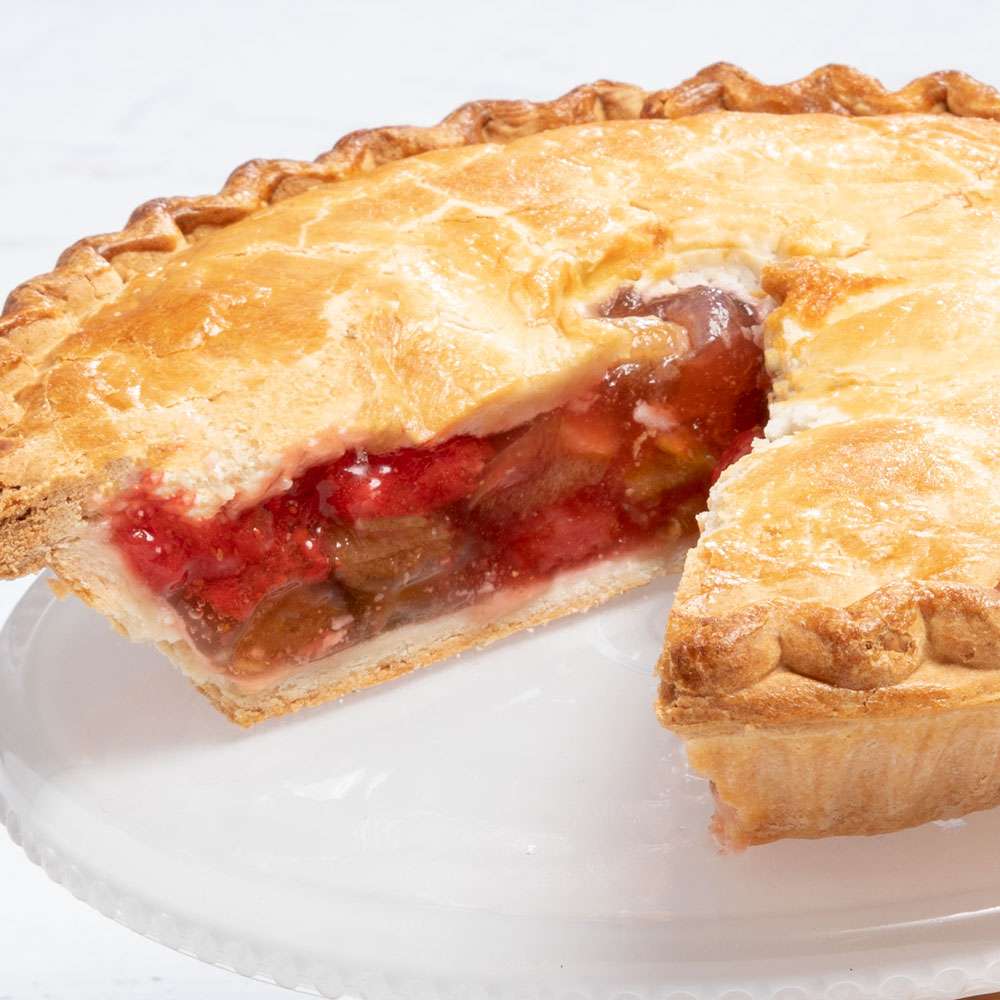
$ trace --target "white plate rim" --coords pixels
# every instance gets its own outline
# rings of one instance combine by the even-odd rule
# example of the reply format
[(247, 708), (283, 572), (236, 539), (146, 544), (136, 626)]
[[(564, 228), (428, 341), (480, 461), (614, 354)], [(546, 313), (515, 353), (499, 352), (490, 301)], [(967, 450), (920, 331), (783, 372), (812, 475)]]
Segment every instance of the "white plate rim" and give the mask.
[[(633, 987), (598, 993), (581, 984), (555, 989), (551, 983), (527, 983), (515, 976), (503, 983), (411, 978), (402, 983), (387, 981), (379, 969), (339, 964), (316, 969), (316, 963), (290, 952), (271, 950), (154, 906), (127, 890), (110, 875), (92, 869), (80, 858), (70, 856), (38, 831), (26, 815), (16, 812), (3, 793), (5, 775), (0, 742), (0, 823), (27, 857), (52, 880), (99, 913), (150, 940), (224, 970), (284, 988), (323, 997), (374, 1000), (521, 1000), (713, 1000), (864, 1000), (869, 997), (890, 1000), (967, 997), (1000, 989), (1000, 946), (975, 946), (958, 956), (918, 961), (889, 951), (884, 959), (865, 967), (851, 968), (844, 974), (761, 976), (757, 982), (737, 987), (706, 988), (696, 993), (661, 983), (636, 983)], [(0, 635), (0, 661), (7, 660), (12, 633), (17, 627), (34, 629), (55, 600), (43, 576), (20, 600)], [(989, 928), (1000, 928), (1000, 905), (989, 915), (992, 922), (979, 936), (1000, 940)]]

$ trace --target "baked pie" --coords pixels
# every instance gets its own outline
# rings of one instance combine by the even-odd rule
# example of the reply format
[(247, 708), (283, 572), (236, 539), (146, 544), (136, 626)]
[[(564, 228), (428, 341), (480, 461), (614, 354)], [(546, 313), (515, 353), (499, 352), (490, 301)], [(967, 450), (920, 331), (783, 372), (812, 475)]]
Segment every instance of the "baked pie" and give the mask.
[(435, 128), (389, 128), (351, 134), (315, 162), (255, 161), (237, 169), (218, 196), (149, 201), (120, 232), (77, 242), (52, 271), (13, 292), (2, 318), (0, 569), (11, 576), (50, 566), (62, 582), (134, 639), (156, 641), (222, 711), (244, 725), (385, 680), (460, 650), (589, 606), (676, 566), (700, 525), (667, 630), (659, 711), (718, 794), (717, 833), (733, 847), (789, 836), (879, 832), (1000, 802), (1000, 461), (995, 434), (1000, 421), (1000, 98), (957, 72), (925, 77), (894, 93), (846, 67), (828, 67), (790, 86), (766, 87), (736, 68), (716, 64), (675, 89), (653, 93), (611, 82), (582, 87), (551, 103), (486, 102), (464, 106)]

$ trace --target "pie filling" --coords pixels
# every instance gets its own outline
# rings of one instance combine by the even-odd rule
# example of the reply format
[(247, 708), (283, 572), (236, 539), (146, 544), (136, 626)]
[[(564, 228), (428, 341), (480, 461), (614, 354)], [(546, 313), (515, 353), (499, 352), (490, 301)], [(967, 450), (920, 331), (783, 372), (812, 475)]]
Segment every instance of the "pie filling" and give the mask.
[(595, 309), (603, 317), (647, 316), (674, 323), (687, 330), (689, 349), (677, 358), (626, 361), (609, 370), (592, 389), (512, 430), (486, 437), (458, 436), (430, 446), (373, 455), (360, 449), (305, 471), (287, 491), (251, 508), (198, 520), (190, 516), (190, 498), (158, 496), (152, 476), (114, 501), (110, 514), (112, 539), (137, 577), (178, 611), (193, 644), (217, 670), (242, 678), (291, 668), (398, 627), (486, 601), (500, 591), (543, 584), (561, 571), (676, 538), (704, 507), (708, 490), (723, 468), (747, 452), (766, 420), (767, 388), (756, 309), (723, 290), (701, 286), (646, 300), (631, 286)]

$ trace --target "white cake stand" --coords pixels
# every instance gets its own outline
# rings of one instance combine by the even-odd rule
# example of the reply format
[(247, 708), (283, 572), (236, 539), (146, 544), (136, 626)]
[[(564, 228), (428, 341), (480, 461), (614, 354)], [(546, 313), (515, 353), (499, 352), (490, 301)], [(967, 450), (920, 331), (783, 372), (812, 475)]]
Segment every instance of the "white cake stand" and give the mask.
[(706, 831), (711, 809), (705, 783), (687, 774), (679, 744), (654, 720), (652, 670), (673, 588), (662, 583), (584, 617), (557, 624), (336, 704), (243, 732), (220, 717), (156, 652), (128, 644), (77, 601), (55, 602), (42, 581), (20, 603), (0, 639), (0, 810), (12, 835), (53, 878), (108, 916), (159, 942), (218, 965), (306, 992), (405, 1000), (593, 997), (661, 1000), (958, 997), (995, 988), (1000, 982), (1000, 811), (880, 838), (780, 843), (735, 856), (718, 855)]

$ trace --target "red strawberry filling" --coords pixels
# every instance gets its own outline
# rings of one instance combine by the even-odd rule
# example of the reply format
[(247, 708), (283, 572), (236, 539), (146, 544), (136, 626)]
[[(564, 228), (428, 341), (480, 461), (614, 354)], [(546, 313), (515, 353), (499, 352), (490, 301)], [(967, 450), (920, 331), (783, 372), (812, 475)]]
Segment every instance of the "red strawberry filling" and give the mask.
[(349, 522), (372, 518), (419, 515), (425, 515), (454, 503), (469, 495), (477, 486), (486, 463), (492, 457), (493, 449), (488, 441), (471, 437), (457, 437), (431, 449), (409, 448), (378, 456), (369, 456), (351, 452), (323, 472), (317, 487), (323, 512)]
[(378, 454), (357, 450), (305, 472), (286, 493), (237, 514), (224, 510), (208, 520), (191, 518), (185, 497), (161, 498), (150, 478), (117, 500), (111, 515), (112, 539), (146, 587), (169, 600), (182, 614), (193, 642), (221, 667), (235, 674), (251, 674), (315, 658), (403, 623), (425, 619), (475, 603), (499, 589), (542, 581), (564, 570), (631, 549), (655, 544), (664, 533), (692, 527), (709, 488), (724, 468), (747, 452), (765, 420), (768, 383), (754, 329), (759, 319), (752, 308), (721, 290), (700, 287), (645, 302), (633, 289), (624, 289), (598, 311), (609, 319), (629, 315), (655, 316), (686, 328), (691, 347), (682, 357), (656, 362), (626, 362), (614, 368), (587, 394), (512, 431), (483, 438), (459, 436), (437, 445)]

